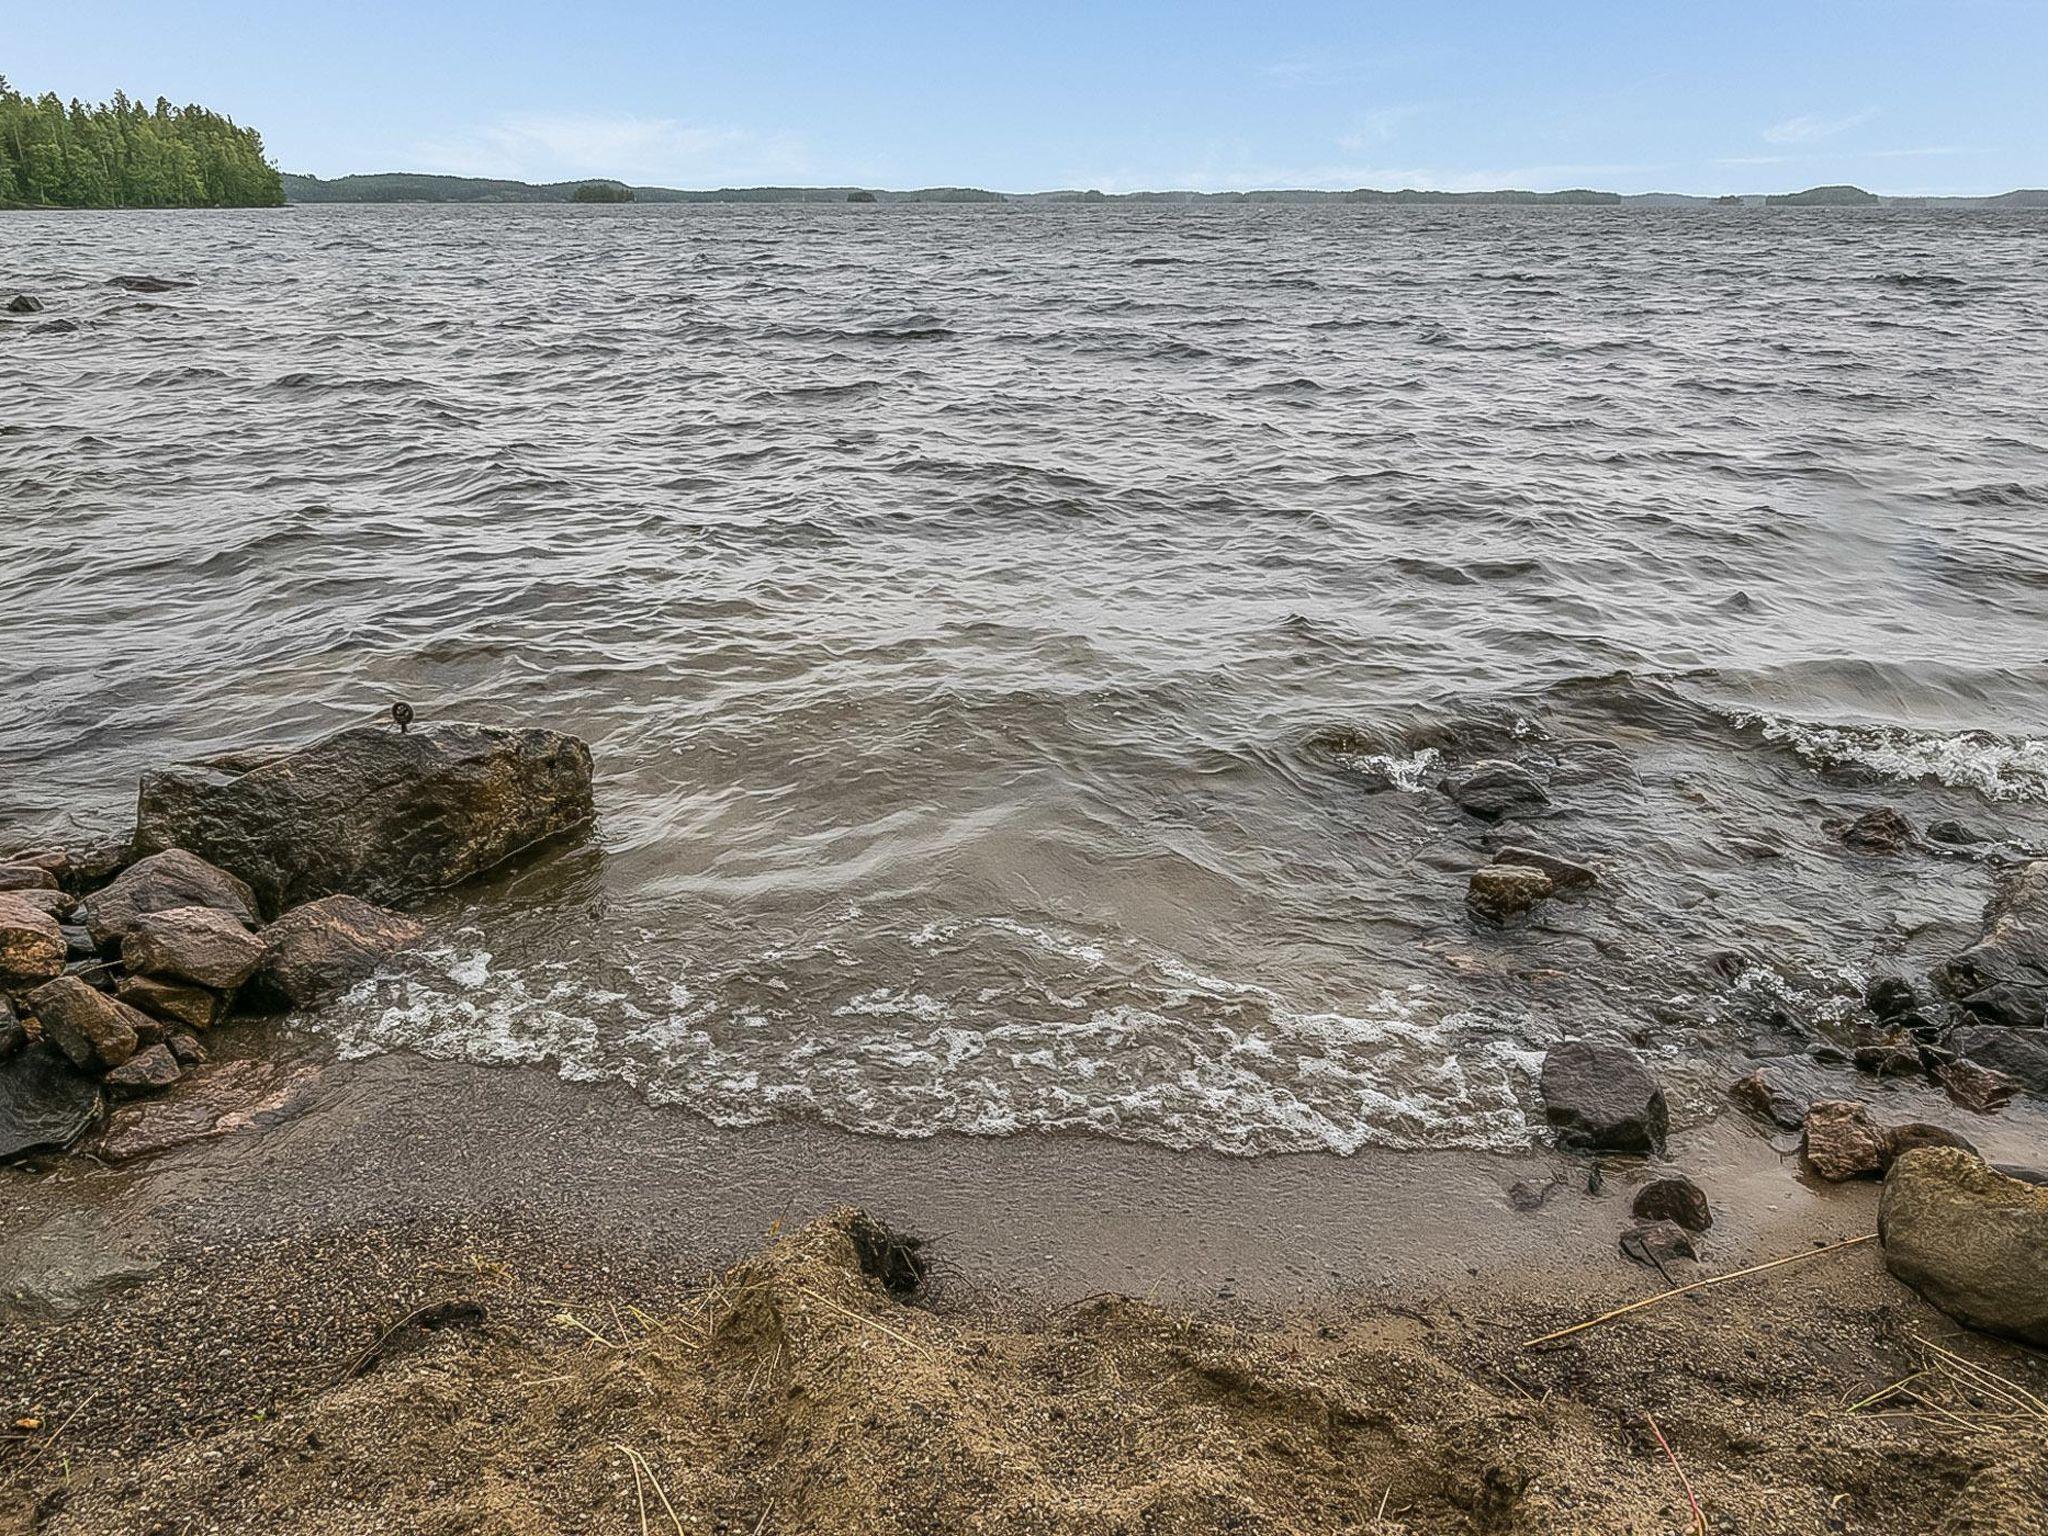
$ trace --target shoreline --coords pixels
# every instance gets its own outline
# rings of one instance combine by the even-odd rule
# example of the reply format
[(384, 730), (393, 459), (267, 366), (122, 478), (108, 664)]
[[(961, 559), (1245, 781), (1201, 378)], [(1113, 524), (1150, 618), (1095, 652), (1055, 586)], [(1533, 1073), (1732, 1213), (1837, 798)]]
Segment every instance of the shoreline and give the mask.
[[(1706, 1293), (1548, 1355), (1521, 1351), (1520, 1339), (1662, 1291), (1659, 1275), (1625, 1262), (1613, 1247), (1642, 1159), (1608, 1157), (1600, 1196), (1568, 1176), (1535, 1212), (1516, 1211), (1508, 1187), (1586, 1171), (1587, 1159), (1537, 1147), (1526, 1155), (1400, 1152), (1237, 1158), (1059, 1135), (886, 1141), (808, 1124), (722, 1130), (688, 1113), (529, 1068), (486, 1068), (398, 1055), (326, 1064), (298, 1110), (268, 1127), (197, 1142), (125, 1168), (74, 1160), (0, 1182), (0, 1266), (10, 1298), (0, 1339), (0, 1395), (15, 1414), (62, 1427), (68, 1473), (11, 1445), (0, 1462), (0, 1531), (74, 1532), (147, 1495), (116, 1466), (152, 1467), (142, 1488), (180, 1488), (196, 1510), (222, 1491), (207, 1446), (234, 1455), (383, 1393), (378, 1423), (431, 1381), (449, 1405), (495, 1403), (524, 1379), (620, 1370), (618, 1356), (559, 1319), (696, 1316), (707, 1277), (849, 1204), (929, 1239), (933, 1298), (883, 1329), (918, 1332), (919, 1349), (1049, 1350), (1072, 1331), (1105, 1350), (1133, 1348), (1129, 1327), (1208, 1341), (1243, 1379), (1213, 1406), (1225, 1444), (1256, 1445), (1264, 1378), (1304, 1350), (1369, 1351), (1374, 1371), (1408, 1373), (1454, 1396), (1388, 1408), (1425, 1439), (1451, 1434), (1477, 1391), (1489, 1416), (1559, 1396), (1538, 1418), (1564, 1462), (1509, 1501), (1531, 1524), (1493, 1524), (1446, 1493), (1411, 1471), (1412, 1523), (1323, 1525), (1269, 1507), (1274, 1530), (1452, 1531), (1650, 1528), (1560, 1524), (1569, 1508), (1641, 1511), (1670, 1491), (1608, 1399), (1626, 1390), (1667, 1421), (1718, 1508), (1745, 1507), (1754, 1482), (1794, 1476), (1780, 1447), (1730, 1454), (1736, 1418), (1784, 1435), (1825, 1396), (1875, 1391), (1920, 1335), (1948, 1337), (1955, 1326), (1886, 1274), (1874, 1244)], [(1692, 1279), (1870, 1232), (1878, 1186), (1807, 1187), (1732, 1115), (1675, 1135), (1670, 1155), (1714, 1193), (1716, 1222)], [(401, 1366), (350, 1385), (343, 1368), (423, 1305), (488, 1296), (490, 1327), (428, 1333)], [(1834, 1375), (1720, 1410), (1735, 1417), (1716, 1429), (1695, 1400), (1717, 1374), (1798, 1369)], [(256, 1047), (303, 1063), (305, 1037), (251, 1028), (222, 1035), (223, 1053)], [(301, 1489), (287, 1498), (305, 1525), (223, 1524), (193, 1528), (347, 1530)], [(1173, 1394), (1169, 1371), (1156, 1383), (1129, 1382), (1121, 1411), (1150, 1413)], [(2008, 1370), (2045, 1370), (2028, 1352), (1974, 1335), (1969, 1345)], [(876, 1367), (842, 1359), (844, 1325), (813, 1390)], [(587, 1525), (488, 1528), (635, 1530), (618, 1509), (583, 1509)], [(1578, 1460), (1603, 1447), (1633, 1469), (1623, 1485)], [(424, 1455), (401, 1431), (386, 1452), (335, 1445), (342, 1458)], [(1030, 1378), (993, 1365), (989, 1390), (1025, 1390)], [(902, 1309), (872, 1285), (840, 1305)], [(993, 1530), (1089, 1529), (1056, 1521), (990, 1524)], [(671, 1384), (706, 1368), (693, 1358), (664, 1363)], [(385, 1505), (446, 1515), (450, 1496)], [(1854, 1426), (1867, 1457), (1886, 1428)], [(355, 1498), (381, 1486), (356, 1466)], [(2048, 1436), (2029, 1472), (2048, 1474)]]

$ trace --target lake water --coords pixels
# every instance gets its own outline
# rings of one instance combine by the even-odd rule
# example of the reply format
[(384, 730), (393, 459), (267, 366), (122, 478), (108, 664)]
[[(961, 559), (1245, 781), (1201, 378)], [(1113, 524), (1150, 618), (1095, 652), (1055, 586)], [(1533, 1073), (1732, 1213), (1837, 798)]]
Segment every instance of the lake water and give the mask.
[[(2016, 212), (777, 205), (745, 207), (329, 207), (234, 213), (13, 214), (0, 221), (0, 283), (41, 295), (47, 311), (0, 326), (1, 820), (26, 837), (125, 827), (142, 768), (236, 744), (305, 735), (410, 701), (422, 717), (551, 724), (591, 739), (601, 773), (595, 842), (436, 910), (434, 949), (314, 1022), (351, 1053), (403, 1047), (623, 1081), (727, 1123), (800, 1116), (885, 1134), (1070, 1130), (1235, 1152), (1522, 1144), (1532, 1133), (1530, 1072), (1545, 1041), (1595, 1028), (1630, 1032), (1658, 1059), (1682, 1122), (1709, 1113), (1744, 1054), (1854, 1035), (1862, 976), (1924, 966), (1971, 935), (1991, 878), (1981, 860), (1848, 853), (1828, 823), (1881, 803), (2023, 846), (2048, 839), (2048, 217)], [(1538, 841), (1601, 866), (1603, 887), (1503, 933), (1474, 928), (1462, 904), (1468, 872), (1506, 840)], [(1552, 814), (1501, 832), (1469, 818), (1435, 786), (1464, 764), (1506, 756), (1548, 783)], [(106, 286), (122, 273), (190, 281), (158, 295)]]

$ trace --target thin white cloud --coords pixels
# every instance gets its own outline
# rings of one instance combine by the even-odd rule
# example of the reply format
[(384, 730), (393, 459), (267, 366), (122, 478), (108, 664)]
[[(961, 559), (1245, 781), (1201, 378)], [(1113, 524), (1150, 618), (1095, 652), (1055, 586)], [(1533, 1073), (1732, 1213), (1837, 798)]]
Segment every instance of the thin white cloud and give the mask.
[(1785, 119), (1764, 129), (1761, 136), (1766, 142), (1784, 144), (1808, 143), (1830, 138), (1866, 123), (1877, 115), (1875, 108), (1866, 110), (1845, 117), (1831, 118), (1808, 114)]
[(1451, 169), (1439, 167), (1329, 164), (1319, 165), (1190, 168), (1172, 172), (1101, 172), (1067, 179), (1064, 184), (1113, 192), (1178, 190), (1237, 191), (1276, 189), (1344, 190), (1363, 188), (1386, 190), (1488, 191), (1510, 189), (1542, 191), (1601, 185), (1600, 178), (1627, 178), (1666, 168), (1658, 165), (1624, 164), (1549, 164), (1497, 169)]
[(424, 171), (538, 181), (607, 177), (640, 184), (748, 183), (802, 177), (811, 167), (803, 140), (793, 134), (762, 134), (742, 129), (695, 126), (670, 119), (588, 115), (536, 115), (510, 117), (416, 147)]
[(1414, 103), (1376, 108), (1359, 114), (1352, 129), (1336, 140), (1337, 148), (1353, 153), (1376, 147), (1397, 137), (1404, 124), (1423, 112), (1423, 107)]

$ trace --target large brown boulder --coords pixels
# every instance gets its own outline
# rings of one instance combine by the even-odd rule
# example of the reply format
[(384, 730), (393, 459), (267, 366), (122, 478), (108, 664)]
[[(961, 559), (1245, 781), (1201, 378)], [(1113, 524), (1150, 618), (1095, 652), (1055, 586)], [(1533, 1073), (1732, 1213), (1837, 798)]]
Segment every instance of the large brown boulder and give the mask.
[(248, 979), (265, 956), (265, 944), (234, 916), (208, 907), (192, 906), (144, 914), (129, 927), (121, 943), (122, 965), (132, 974), (188, 983), (228, 993)]
[(257, 1001), (281, 1007), (304, 1007), (341, 992), (372, 973), (387, 955), (417, 943), (425, 930), (417, 921), (348, 895), (334, 895), (296, 907), (261, 931), (266, 953), (250, 989)]
[(1901, 1155), (1887, 1177), (1879, 1209), (1879, 1231), (1888, 1269), (1944, 1312), (1967, 1324), (2048, 1348), (2048, 1189), (1999, 1173), (1968, 1152), (1939, 1147)]
[(226, 1000), (206, 987), (185, 984), (147, 976), (128, 976), (116, 988), (117, 999), (167, 1024), (175, 1024), (198, 1030), (210, 1029), (224, 1013)]
[(151, 913), (192, 906), (219, 909), (252, 927), (256, 920), (256, 898), (247, 884), (184, 848), (166, 848), (132, 864), (89, 901), (87, 926), (94, 943), (104, 950), (117, 945), (139, 918)]
[(461, 883), (535, 845), (588, 824), (593, 812), (591, 756), (582, 740), (554, 731), (447, 724), (401, 731), (371, 726), (349, 727), (303, 749), (226, 757), (144, 775), (140, 791), (136, 845), (140, 852), (176, 847), (193, 850), (249, 882), (265, 912), (274, 914), (322, 896), (343, 892), (379, 902), (399, 901)]
[(1558, 1130), (1561, 1143), (1582, 1149), (1627, 1152), (1662, 1152), (1669, 1127), (1666, 1099), (1658, 1082), (1634, 1052), (1620, 1043), (1591, 1040), (1561, 1042), (1546, 1054), (1539, 1078), (1547, 1121)]
[(82, 1071), (102, 1072), (120, 1065), (136, 1053), (143, 1034), (138, 1028), (131, 1009), (73, 976), (62, 976), (33, 991), (26, 1000), (40, 1022), (44, 1038), (59, 1048)]
[(66, 964), (67, 945), (56, 918), (13, 892), (0, 892), (0, 987), (20, 988), (35, 985), (61, 974)]

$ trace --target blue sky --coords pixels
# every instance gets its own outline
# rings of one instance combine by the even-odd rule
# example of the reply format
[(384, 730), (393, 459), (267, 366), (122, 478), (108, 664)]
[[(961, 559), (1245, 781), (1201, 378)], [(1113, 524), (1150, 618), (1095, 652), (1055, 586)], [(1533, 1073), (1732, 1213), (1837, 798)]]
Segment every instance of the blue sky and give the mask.
[(1300, 186), (1765, 191), (1842, 181), (1892, 193), (1981, 193), (2048, 184), (2048, 0), (1629, 0), (1351, 0), (1040, 3), (618, 0), (409, 0), (56, 0), (17, 6), (0, 33), (0, 68), (19, 89), (98, 98), (114, 90), (208, 103), (261, 130), (283, 168), (320, 174), (409, 169), (550, 179), (597, 175), (684, 186), (763, 183), (966, 184), (1004, 189)]

